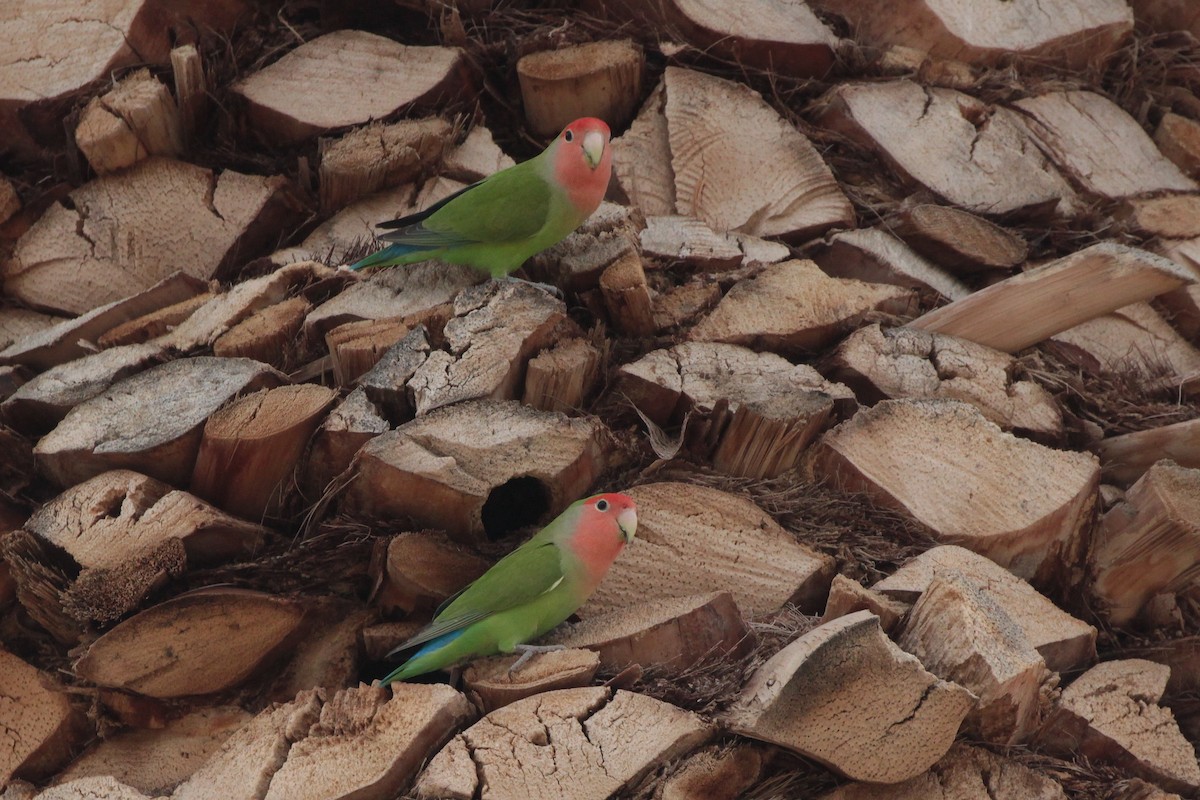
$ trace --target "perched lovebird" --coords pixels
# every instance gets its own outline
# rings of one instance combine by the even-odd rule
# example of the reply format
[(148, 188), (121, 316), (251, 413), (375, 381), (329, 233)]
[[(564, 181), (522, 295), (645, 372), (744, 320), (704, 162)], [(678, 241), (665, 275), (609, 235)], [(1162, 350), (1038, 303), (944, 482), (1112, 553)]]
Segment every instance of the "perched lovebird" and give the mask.
[(382, 680), (384, 684), (406, 679), (478, 657), (523, 651), (513, 671), (534, 653), (560, 648), (525, 645), (560, 624), (585, 602), (604, 577), (613, 561), (635, 535), (637, 520), (635, 501), (623, 494), (609, 492), (574, 502), (558, 517), (439, 608), (431, 624), (391, 652), (389, 656), (415, 646), (423, 645), (409, 660)]
[(562, 240), (596, 210), (606, 192), (611, 174), (610, 130), (604, 121), (585, 117), (569, 124), (541, 154), (471, 185), (416, 214), (380, 224), (379, 228), (389, 231), (378, 237), (391, 245), (349, 266), (352, 270), (407, 264), (434, 258), (451, 263), (467, 265), (498, 278), (519, 269), (526, 259)]

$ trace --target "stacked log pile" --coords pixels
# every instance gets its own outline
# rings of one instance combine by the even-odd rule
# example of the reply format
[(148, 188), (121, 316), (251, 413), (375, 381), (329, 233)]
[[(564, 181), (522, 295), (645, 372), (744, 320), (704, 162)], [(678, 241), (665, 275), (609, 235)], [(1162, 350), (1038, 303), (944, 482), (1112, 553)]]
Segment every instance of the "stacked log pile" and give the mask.
[[(1172, 0), (1073, 0), (959, 4), (833, 0), (495, 2), (476, 0), (319, 3), (136, 0), (75, 6), (18, 0), (0, 35), (0, 798), (400, 798), (881, 798), (1200, 798), (1200, 71), (1200, 16)], [(638, 535), (591, 598), (520, 671), (503, 654), (407, 684), (372, 685), (392, 668), (385, 655), (429, 620), (437, 606), (578, 497), (625, 490), (638, 502)], [(605, 203), (576, 233), (526, 263), (525, 276), (557, 285), (560, 295), (435, 261), (363, 275), (338, 268), (371, 250), (374, 224), (427, 206), (538, 151), (566, 120), (594, 114), (613, 126), (614, 177)]]

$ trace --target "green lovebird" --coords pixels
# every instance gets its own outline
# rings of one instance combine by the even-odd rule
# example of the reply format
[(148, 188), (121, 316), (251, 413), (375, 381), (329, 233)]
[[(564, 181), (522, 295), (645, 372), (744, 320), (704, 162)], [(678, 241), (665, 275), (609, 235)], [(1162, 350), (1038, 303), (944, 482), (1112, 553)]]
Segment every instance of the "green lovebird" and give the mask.
[(573, 503), (558, 517), (439, 608), (431, 624), (389, 654), (423, 645), (407, 662), (389, 674), (381, 683), (404, 680), (467, 660), (502, 653), (524, 651), (514, 670), (535, 652), (547, 649), (525, 644), (559, 625), (584, 603), (605, 576), (611, 564), (636, 533), (637, 519), (634, 499), (619, 493), (600, 494)]
[(517, 270), (528, 258), (565, 238), (597, 209), (606, 192), (612, 171), (610, 131), (606, 123), (596, 118), (583, 118), (570, 123), (541, 154), (471, 185), (416, 214), (380, 224), (379, 228), (389, 231), (378, 237), (391, 245), (349, 266), (351, 270), (407, 264), (432, 259), (469, 266), (498, 278)]

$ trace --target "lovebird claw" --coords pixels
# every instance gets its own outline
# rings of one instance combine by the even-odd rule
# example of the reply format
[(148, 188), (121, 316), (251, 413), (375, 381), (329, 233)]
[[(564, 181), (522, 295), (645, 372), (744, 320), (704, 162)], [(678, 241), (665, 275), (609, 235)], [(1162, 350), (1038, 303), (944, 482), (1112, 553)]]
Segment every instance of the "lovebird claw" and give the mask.
[(509, 668), (509, 674), (512, 675), (521, 669), (533, 655), (566, 649), (565, 645), (547, 645), (541, 646), (522, 644), (517, 646), (513, 649), (522, 653), (518, 660)]

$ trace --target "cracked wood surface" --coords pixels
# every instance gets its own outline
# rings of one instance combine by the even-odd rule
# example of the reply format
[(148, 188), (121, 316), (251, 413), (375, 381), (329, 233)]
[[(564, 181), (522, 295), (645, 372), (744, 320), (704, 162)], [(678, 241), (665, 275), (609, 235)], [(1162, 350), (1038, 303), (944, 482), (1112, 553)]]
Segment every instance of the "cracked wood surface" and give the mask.
[(866, 610), (879, 617), (881, 629), (891, 636), (899, 624), (912, 607), (912, 603), (895, 599), (878, 591), (874, 588), (868, 588), (842, 574), (838, 574), (833, 577), (821, 622), (826, 623), (832, 620), (860, 610)]
[(599, 654), (591, 650), (569, 648), (535, 654), (517, 673), (509, 670), (520, 656), (500, 656), (472, 661), (464, 670), (463, 679), (466, 690), (474, 703), (486, 713), (530, 696), (560, 689), (590, 686), (601, 664)]
[(391, 429), (391, 425), (370, 400), (363, 389), (359, 388), (350, 392), (325, 418), (315, 434), (301, 483), (301, 488), (306, 498), (319, 498), (332, 480), (349, 466), (354, 456), (365, 443), (376, 436)]
[(180, 157), (184, 148), (178, 110), (174, 99), (165, 85), (144, 68), (123, 77), (112, 90), (91, 100), (81, 114), (74, 136), (77, 144), (98, 176), (116, 172), (150, 156)]
[(36, 781), (52, 774), (69, 760), (71, 752), (89, 733), (79, 713), (72, 708), (68, 696), (52, 678), (6, 650), (0, 649), (0, 786), (4, 786), (14, 777), (27, 777)]
[(453, 133), (451, 123), (436, 116), (415, 120), (401, 120), (388, 124), (376, 122), (355, 129), (338, 139), (322, 139), (319, 144), (319, 189), (322, 210), (336, 210), (382, 189), (397, 186), (414, 181), (422, 171), (441, 161)]

